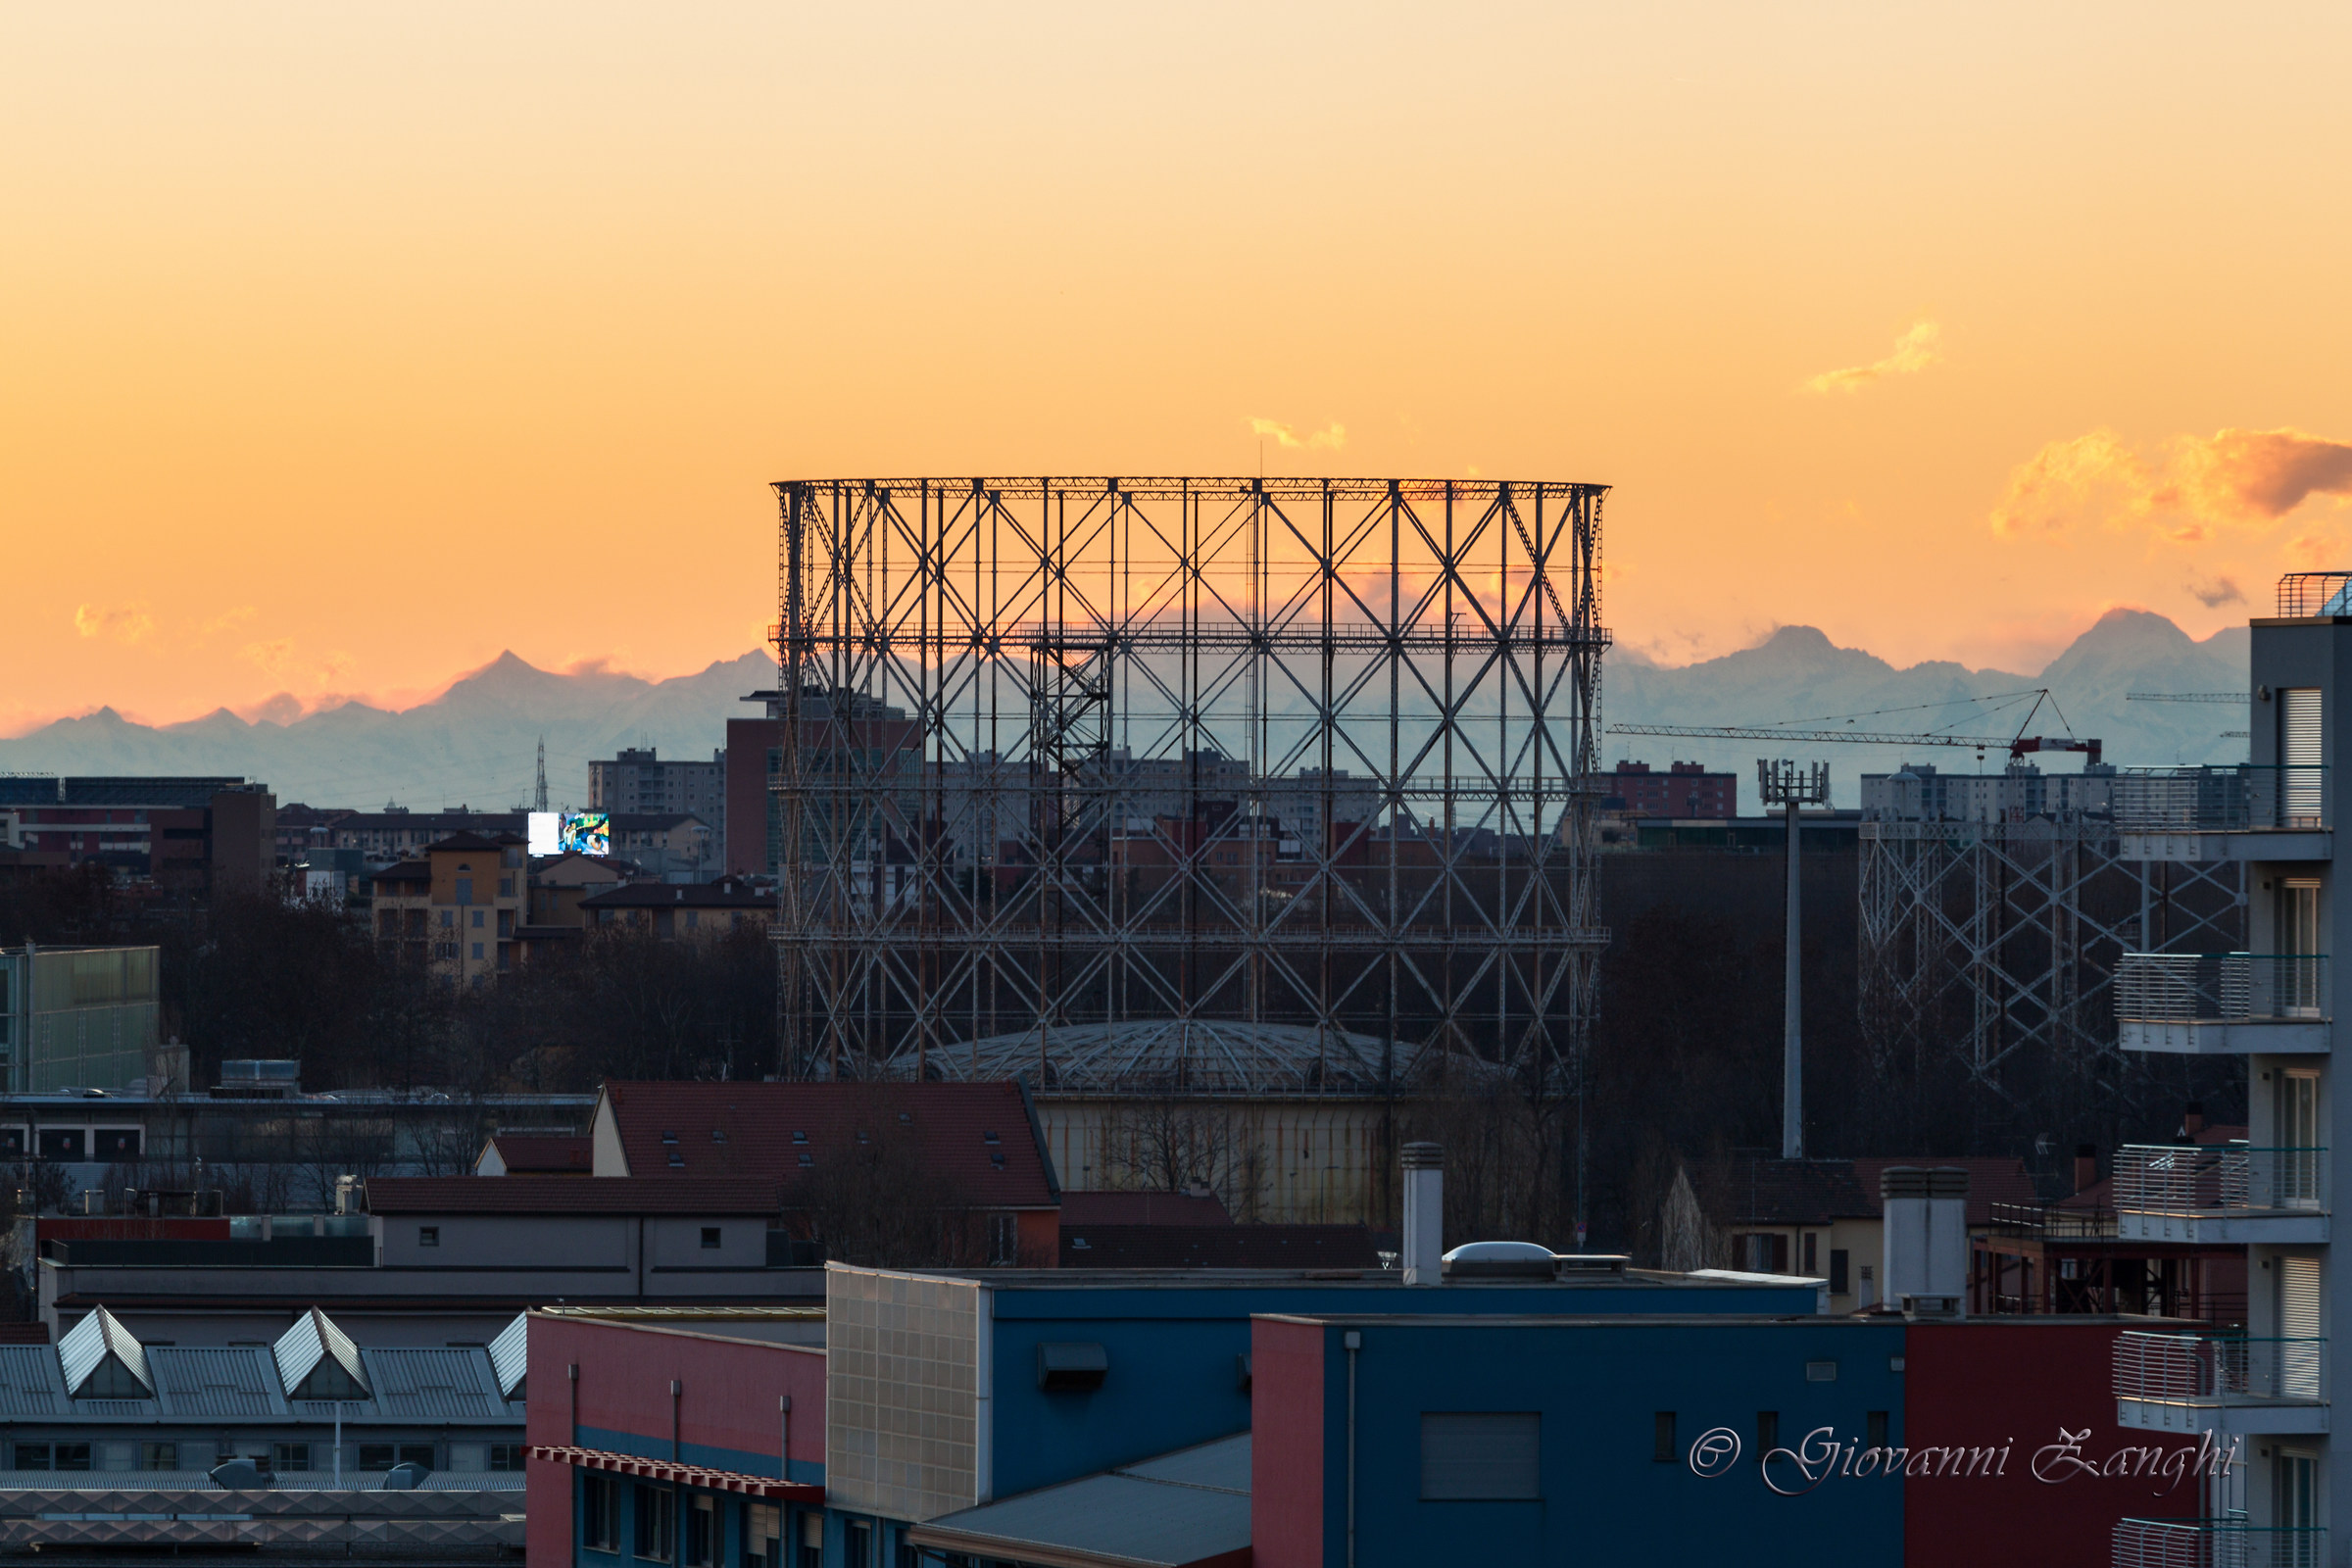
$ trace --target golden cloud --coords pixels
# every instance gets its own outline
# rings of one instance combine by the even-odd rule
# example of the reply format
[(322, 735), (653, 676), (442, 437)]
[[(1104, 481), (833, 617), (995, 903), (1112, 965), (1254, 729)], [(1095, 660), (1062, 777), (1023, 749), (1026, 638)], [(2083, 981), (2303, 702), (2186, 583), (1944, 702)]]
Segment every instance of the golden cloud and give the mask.
[(85, 639), (105, 636), (135, 646), (154, 630), (153, 620), (142, 606), (108, 608), (82, 604), (74, 612), (74, 620), (77, 633)]
[(1294, 426), (1262, 416), (1252, 416), (1248, 420), (1253, 434), (1263, 437), (1271, 436), (1279, 448), (1292, 449), (1339, 450), (1346, 445), (1347, 433), (1344, 425), (1335, 420), (1323, 429), (1310, 432), (1304, 437), (1299, 436)]
[(2213, 526), (2254, 527), (2278, 519), (2316, 494), (2352, 496), (2352, 446), (2289, 427), (2265, 432), (2225, 427), (2209, 438), (2180, 436), (2164, 444), (2155, 459), (2145, 458), (2108, 428), (2046, 444), (2013, 472), (2007, 492), (1988, 519), (1995, 535), (2013, 536), (2032, 531), (2059, 531), (2091, 517), (2110, 527), (2149, 526), (2180, 542), (2202, 542)]
[(1896, 341), (1892, 353), (1877, 362), (1828, 370), (1802, 381), (1801, 389), (1820, 394), (1838, 392), (1851, 394), (1887, 376), (1917, 373), (1937, 362), (1940, 330), (1937, 322), (1923, 318), (1906, 329)]
[(245, 645), (238, 656), (273, 677), (283, 676), (291, 662), (294, 649), (294, 641), (288, 637)]

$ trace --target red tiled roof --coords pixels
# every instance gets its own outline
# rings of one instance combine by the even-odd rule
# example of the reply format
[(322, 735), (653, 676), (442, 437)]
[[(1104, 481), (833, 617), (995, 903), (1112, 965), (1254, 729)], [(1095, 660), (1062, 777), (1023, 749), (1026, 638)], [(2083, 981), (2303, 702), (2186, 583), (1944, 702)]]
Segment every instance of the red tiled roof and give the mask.
[(525, 1174), (501, 1178), (467, 1176), (444, 1177), (373, 1178), (367, 1185), (368, 1209), (376, 1214), (682, 1214), (744, 1215), (780, 1213), (781, 1202), (775, 1182), (746, 1177), (579, 1179), (573, 1176)]
[(853, 1147), (858, 1135), (914, 1135), (938, 1173), (973, 1201), (991, 1207), (1043, 1208), (1057, 1206), (1058, 1194), (1049, 1158), (1040, 1145), (1025, 1098), (1016, 1083), (787, 1083), (619, 1081), (606, 1083), (605, 1096), (631, 1176), (649, 1182), (710, 1176), (755, 1177), (787, 1189), (803, 1172)]
[(1060, 1223), (1065, 1231), (1074, 1226), (1229, 1226), (1234, 1222), (1219, 1199), (1212, 1196), (1197, 1197), (1179, 1193), (1108, 1191), (1065, 1191), (1061, 1197)]
[(592, 1140), (587, 1137), (502, 1135), (491, 1138), (508, 1174), (550, 1174), (571, 1172), (586, 1174), (592, 1169)]
[(1202, 1268), (1379, 1268), (1380, 1262), (1371, 1232), (1363, 1225), (1197, 1224), (1061, 1226), (1059, 1263), (1066, 1268), (1198, 1269)]

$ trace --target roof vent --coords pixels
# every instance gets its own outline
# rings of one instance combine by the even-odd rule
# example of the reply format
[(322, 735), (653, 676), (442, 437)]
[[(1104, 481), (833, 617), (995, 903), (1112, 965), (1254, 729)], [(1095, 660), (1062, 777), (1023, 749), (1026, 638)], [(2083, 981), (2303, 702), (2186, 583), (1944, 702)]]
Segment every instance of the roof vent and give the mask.
[(1048, 1342), (1038, 1346), (1038, 1387), (1044, 1392), (1088, 1392), (1101, 1387), (1107, 1373), (1107, 1355), (1101, 1343), (1071, 1342)]
[(1443, 1254), (1441, 1271), (1446, 1279), (1480, 1278), (1551, 1278), (1555, 1271), (1555, 1257), (1548, 1248), (1526, 1242), (1486, 1242), (1465, 1244)]

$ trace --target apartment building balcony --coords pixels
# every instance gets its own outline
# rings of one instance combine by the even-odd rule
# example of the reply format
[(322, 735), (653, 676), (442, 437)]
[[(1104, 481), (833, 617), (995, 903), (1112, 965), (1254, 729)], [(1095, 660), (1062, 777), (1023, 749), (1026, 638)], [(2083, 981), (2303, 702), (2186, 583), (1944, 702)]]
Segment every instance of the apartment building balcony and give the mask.
[(2233, 1144), (2214, 1146), (2124, 1146), (2118, 1152), (2112, 1181), (2119, 1238), (2193, 1245), (2308, 1244), (2328, 1242), (2328, 1151), (2324, 1148), (2261, 1148)]
[(2329, 960), (2324, 955), (2188, 954), (2126, 953), (2118, 960), (2114, 989), (2120, 1047), (2129, 1050), (2189, 1054), (2326, 1054), (2330, 1048), (2331, 983)]
[(2252, 1338), (2238, 1335), (2186, 1332), (2125, 1331), (2115, 1341), (2112, 1365), (2119, 1425), (2130, 1429), (2220, 1437), (2325, 1433), (2328, 1428), (2328, 1406), (2325, 1396), (2326, 1340), (2318, 1338)]
[(2319, 1527), (2260, 1527), (2234, 1516), (2216, 1519), (2179, 1520), (2122, 1519), (2112, 1528), (2113, 1568), (2321, 1568), (2326, 1561), (2326, 1530)]
[(2110, 802), (2125, 860), (2209, 860), (2326, 861), (2331, 858), (2331, 833), (2326, 807), (2328, 779), (2325, 765), (2252, 763), (2121, 769), (2111, 783)]

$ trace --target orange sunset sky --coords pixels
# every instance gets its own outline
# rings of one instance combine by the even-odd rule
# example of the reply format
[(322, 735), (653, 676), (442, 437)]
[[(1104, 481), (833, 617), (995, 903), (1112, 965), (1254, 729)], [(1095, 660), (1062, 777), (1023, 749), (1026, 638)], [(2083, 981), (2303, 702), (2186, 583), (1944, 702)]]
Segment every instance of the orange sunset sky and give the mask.
[(676, 674), (753, 648), (772, 613), (772, 478), (860, 473), (1253, 471), (1323, 472), (1550, 477), (1609, 482), (1607, 616), (1623, 646), (1674, 663), (1735, 650), (1790, 621), (1886, 656), (2033, 669), (2110, 606), (2155, 609), (2200, 636), (2264, 607), (2280, 570), (2352, 564), (2352, 204), (2346, 201), (2352, 11), (2338, 5), (1103, 6), (19, 5), (0, 15), (0, 540), (6, 547), (0, 734), (105, 704), (153, 722), (292, 697), (412, 703), (509, 647), (531, 662)]

